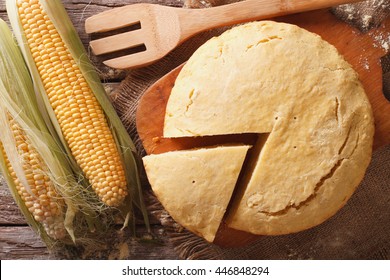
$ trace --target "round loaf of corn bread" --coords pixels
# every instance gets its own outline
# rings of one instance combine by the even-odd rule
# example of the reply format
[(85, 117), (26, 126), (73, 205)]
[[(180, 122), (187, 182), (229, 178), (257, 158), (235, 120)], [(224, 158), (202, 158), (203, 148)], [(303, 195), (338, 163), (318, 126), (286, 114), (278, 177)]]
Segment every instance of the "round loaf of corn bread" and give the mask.
[[(249, 149), (245, 162), (240, 157), (241, 171), (229, 176), (229, 199), (218, 200), (219, 207), (223, 209), (227, 225), (232, 228), (261, 235), (272, 235), (292, 233), (318, 225), (336, 213), (348, 200), (362, 179), (371, 157), (374, 128), (371, 107), (356, 73), (334, 47), (316, 35), (294, 25), (269, 21), (259, 21), (238, 26), (208, 41), (195, 52), (180, 72), (167, 104), (164, 127), (164, 137), (195, 137), (252, 133), (257, 133), (259, 137), (255, 145)], [(199, 164), (192, 163), (191, 168), (183, 169), (184, 164), (181, 160), (181, 168), (175, 168), (175, 153), (180, 156), (187, 152), (187, 158), (194, 160), (194, 151), (179, 151), (144, 157), (145, 167), (151, 186), (164, 206), (175, 220), (199, 235), (204, 236), (203, 232), (187, 224), (190, 219), (202, 224), (199, 220), (205, 217), (217, 224), (221, 222), (223, 216), (220, 211), (217, 219), (210, 219), (215, 213), (215, 205), (204, 203), (223, 191), (226, 187), (222, 180), (213, 180), (227, 171), (222, 166), (231, 166), (233, 157), (229, 157), (229, 146), (220, 146), (217, 151), (215, 147), (203, 147), (202, 154), (220, 152), (219, 159), (210, 155), (218, 164), (208, 164), (199, 159)], [(217, 228), (214, 224), (212, 231), (207, 231), (207, 240), (212, 241)], [(165, 173), (157, 175), (162, 165), (172, 165)], [(236, 180), (234, 193), (231, 186), (232, 180)], [(196, 208), (201, 205), (202, 216)], [(180, 193), (181, 200), (176, 199)]]

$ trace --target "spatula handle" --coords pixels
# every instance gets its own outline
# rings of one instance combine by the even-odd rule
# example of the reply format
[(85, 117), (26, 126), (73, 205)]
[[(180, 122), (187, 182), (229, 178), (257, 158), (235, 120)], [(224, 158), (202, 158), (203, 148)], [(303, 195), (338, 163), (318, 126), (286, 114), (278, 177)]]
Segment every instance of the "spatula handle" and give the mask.
[(180, 9), (178, 14), (182, 27), (182, 41), (190, 37), (199, 32), (213, 28), (235, 24), (254, 20), (258, 20), (268, 18), (319, 9), (352, 2), (360, 2), (356, 0), (272, 0), (248, 0), (240, 2), (206, 9)]

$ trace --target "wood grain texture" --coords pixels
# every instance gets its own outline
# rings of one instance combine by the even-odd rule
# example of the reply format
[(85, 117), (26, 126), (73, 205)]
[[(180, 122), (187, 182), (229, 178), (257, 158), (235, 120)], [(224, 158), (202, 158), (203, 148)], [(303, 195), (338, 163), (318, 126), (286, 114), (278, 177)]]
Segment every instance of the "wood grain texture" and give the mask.
[(45, 245), (35, 233), (29, 227), (25, 226), (3, 227), (3, 225), (0, 229), (0, 260), (19, 259), (51, 259), (50, 254)]
[[(108, 234), (105, 235), (104, 243), (95, 243), (88, 246), (67, 246), (58, 251), (57, 249), (49, 251), (45, 245), (35, 233), (28, 226), (15, 226), (11, 227), (0, 227), (0, 260), (35, 259), (115, 259), (178, 259), (177, 255), (168, 241), (164, 230), (162, 226), (154, 226), (153, 231), (157, 241), (141, 241), (129, 238), (130, 233), (126, 230), (114, 229)], [(139, 237), (146, 233), (145, 227), (138, 226), (138, 230)]]
[(10, 193), (3, 176), (0, 173), (0, 226), (7, 225), (25, 225), (26, 221), (24, 217), (21, 213), (13, 198)]

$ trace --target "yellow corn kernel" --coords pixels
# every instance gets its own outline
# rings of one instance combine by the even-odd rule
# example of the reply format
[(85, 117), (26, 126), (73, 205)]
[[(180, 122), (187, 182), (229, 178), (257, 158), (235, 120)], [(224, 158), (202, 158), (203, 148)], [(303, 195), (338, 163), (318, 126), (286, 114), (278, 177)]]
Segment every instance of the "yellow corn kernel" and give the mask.
[[(31, 53), (42, 80), (51, 105), (73, 156), (93, 188), (103, 202), (110, 206), (119, 206), (127, 194), (127, 185), (124, 173), (124, 166), (104, 113), (99, 103), (87, 83), (70, 52), (52, 22), (46, 14), (38, 0), (17, 0), (18, 11)], [(117, 187), (115, 193), (108, 185)], [(108, 160), (112, 165), (103, 164), (104, 160)], [(83, 128), (88, 126), (88, 132)]]
[(58, 196), (53, 183), (45, 173), (47, 168), (40, 156), (30, 143), (24, 132), (20, 127), (15, 120), (9, 117), (10, 126), (12, 131), (12, 135), (15, 140), (19, 158), (21, 158), (23, 170), (31, 191), (27, 191), (25, 187), (21, 184), (6, 154), (2, 144), (0, 141), (0, 148), (5, 160), (7, 168), (19, 195), (34, 218), (38, 222), (42, 225), (47, 234), (54, 239), (61, 239), (65, 237), (66, 233), (64, 225), (63, 211), (65, 206), (64, 201)]

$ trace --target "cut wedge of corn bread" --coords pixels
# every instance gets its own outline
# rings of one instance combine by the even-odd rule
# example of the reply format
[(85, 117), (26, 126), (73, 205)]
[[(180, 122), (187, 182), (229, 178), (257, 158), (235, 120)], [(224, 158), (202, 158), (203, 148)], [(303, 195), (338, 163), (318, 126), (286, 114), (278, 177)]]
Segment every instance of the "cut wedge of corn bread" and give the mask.
[(249, 146), (226, 146), (221, 147), (183, 151), (175, 151), (162, 154), (145, 156), (143, 160), (149, 181), (155, 194), (168, 212), (177, 222), (191, 231), (203, 237), (211, 243), (214, 239), (235, 186)]
[[(371, 157), (374, 127), (371, 107), (357, 74), (334, 47), (316, 35), (294, 25), (269, 21), (262, 21), (240, 25), (208, 41), (195, 52), (180, 72), (167, 104), (164, 127), (164, 137), (193, 137), (250, 133), (269, 134), (257, 153), (244, 167), (244, 175), (236, 187), (237, 191), (228, 210), (227, 223), (229, 227), (261, 235), (286, 234), (303, 230), (318, 225), (336, 213), (348, 200), (363, 177)], [(176, 177), (177, 173), (170, 171), (170, 176)]]

